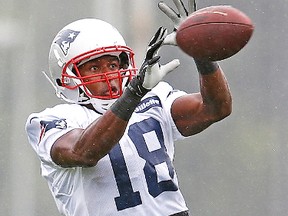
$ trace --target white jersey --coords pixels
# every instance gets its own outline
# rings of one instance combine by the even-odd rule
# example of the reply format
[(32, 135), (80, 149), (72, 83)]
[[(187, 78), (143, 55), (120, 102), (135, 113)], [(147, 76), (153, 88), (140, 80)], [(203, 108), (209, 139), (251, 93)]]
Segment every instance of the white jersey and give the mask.
[(121, 215), (130, 216), (166, 216), (188, 210), (178, 186), (177, 176), (172, 163), (174, 155), (174, 141), (184, 138), (177, 129), (172, 119), (170, 110), (172, 102), (178, 97), (186, 93), (180, 91), (176, 91), (167, 83), (161, 82), (150, 92), (145, 96), (135, 110), (121, 139), (109, 153), (99, 161), (95, 167), (87, 168), (78, 167), (72, 168), (63, 168), (55, 164), (51, 159), (50, 152), (53, 143), (62, 135), (76, 128), (85, 128), (101, 115), (83, 106), (75, 104), (61, 104), (38, 113), (34, 113), (29, 116), (26, 125), (29, 141), (41, 160), (41, 174), (47, 181), (58, 208), (63, 215), (70, 216), (117, 216)]

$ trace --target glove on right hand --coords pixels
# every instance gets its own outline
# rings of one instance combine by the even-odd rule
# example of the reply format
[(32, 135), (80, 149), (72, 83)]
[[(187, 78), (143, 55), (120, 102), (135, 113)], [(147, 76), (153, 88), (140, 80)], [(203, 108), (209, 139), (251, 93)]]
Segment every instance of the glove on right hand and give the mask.
[(176, 39), (176, 32), (179, 27), (179, 26), (189, 15), (195, 11), (196, 11), (196, 4), (195, 0), (188, 0), (188, 10), (186, 9), (184, 3), (181, 1), (183, 0), (173, 0), (174, 3), (178, 11), (178, 13), (173, 10), (173, 9), (163, 2), (159, 2), (158, 5), (159, 9), (171, 19), (174, 25), (174, 31), (167, 35), (163, 43), (164, 44), (177, 46)]

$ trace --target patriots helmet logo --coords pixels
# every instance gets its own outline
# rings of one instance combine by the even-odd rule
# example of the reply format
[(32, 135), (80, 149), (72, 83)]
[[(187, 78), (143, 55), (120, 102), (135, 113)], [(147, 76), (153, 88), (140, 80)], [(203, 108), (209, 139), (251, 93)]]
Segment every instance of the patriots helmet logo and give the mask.
[(70, 44), (73, 43), (76, 38), (80, 32), (81, 31), (76, 31), (68, 29), (64, 29), (66, 30), (61, 31), (58, 35), (54, 43), (58, 44), (65, 56), (67, 55), (70, 47)]

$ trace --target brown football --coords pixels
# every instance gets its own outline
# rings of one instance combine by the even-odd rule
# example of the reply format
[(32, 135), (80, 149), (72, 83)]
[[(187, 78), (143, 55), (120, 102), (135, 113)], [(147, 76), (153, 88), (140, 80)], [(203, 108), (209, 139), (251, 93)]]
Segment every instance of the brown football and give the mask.
[(197, 59), (216, 61), (222, 60), (231, 57), (242, 49), (249, 41), (254, 31), (254, 25), (249, 17), (241, 11), (231, 6), (225, 5), (220, 5), (218, 6), (210, 6), (196, 11), (186, 18), (180, 25), (176, 33), (176, 41), (181, 50), (190, 56)]

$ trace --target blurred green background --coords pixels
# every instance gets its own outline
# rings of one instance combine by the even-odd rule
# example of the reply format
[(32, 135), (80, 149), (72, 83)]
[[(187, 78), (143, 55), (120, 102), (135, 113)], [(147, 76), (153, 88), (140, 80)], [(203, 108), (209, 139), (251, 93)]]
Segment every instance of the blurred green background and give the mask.
[[(198, 8), (214, 5), (229, 4), (241, 10), (251, 17), (255, 25), (255, 31), (251, 40), (246, 47), (233, 57), (220, 62), (229, 82), (233, 97), (233, 114), (226, 119), (212, 126), (200, 134), (176, 143), (175, 165), (178, 173), (181, 188), (193, 216), (288, 216), (288, 180), (287, 113), (288, 101), (287, 95), (288, 23), (288, 0), (276, 0), (268, 2), (261, 0), (249, 0), (245, 1), (233, 0), (197, 0)], [(157, 0), (87, 0), (83, 1), (69, 0), (0, 0), (0, 64), (1, 68), (0, 91), (0, 134), (1, 138), (0, 153), (0, 216), (55, 216), (59, 215), (45, 180), (40, 176), (39, 161), (27, 141), (24, 126), (26, 119), (31, 112), (37, 112), (62, 102), (56, 98), (53, 89), (41, 73), (42, 70), (48, 71), (48, 53), (52, 39), (63, 26), (79, 18), (94, 17), (105, 20), (116, 26), (126, 39), (127, 44), (136, 51), (136, 60), (139, 67), (149, 40), (160, 25), (173, 29), (171, 22), (157, 9)], [(176, 48), (166, 47), (161, 52), (161, 62), (165, 63), (174, 58), (179, 58), (182, 64), (177, 70), (167, 76), (166, 80), (177, 88), (192, 92), (199, 91), (198, 76), (192, 60)], [(172, 0), (163, 0), (168, 4), (173, 6)]]

